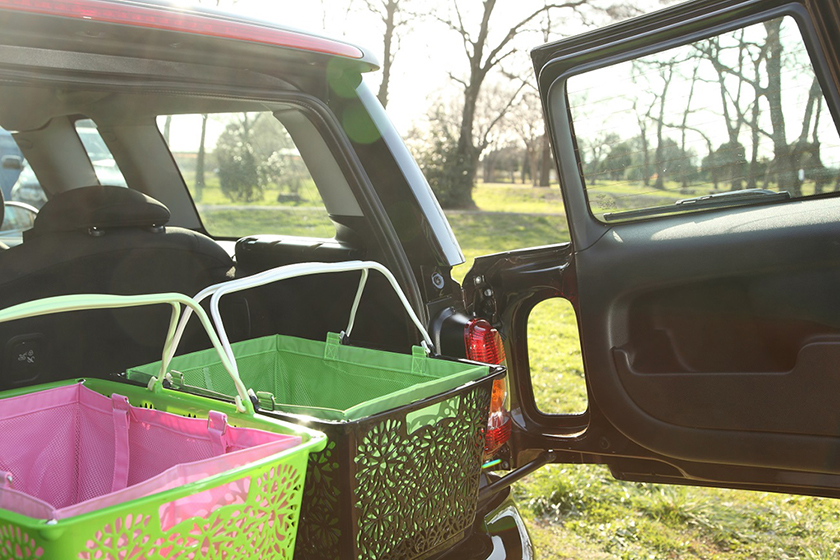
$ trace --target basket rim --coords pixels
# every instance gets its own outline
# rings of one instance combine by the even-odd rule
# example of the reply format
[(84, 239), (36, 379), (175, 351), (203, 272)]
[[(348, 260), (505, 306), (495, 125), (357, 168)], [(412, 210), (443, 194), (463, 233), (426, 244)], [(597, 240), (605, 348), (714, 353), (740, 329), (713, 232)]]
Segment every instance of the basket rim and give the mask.
[(250, 476), (251, 471), (257, 471), (295, 456), (305, 456), (323, 449), (327, 442), (327, 436), (322, 432), (275, 418), (238, 412), (233, 404), (164, 389), (162, 393), (150, 393), (148, 389), (117, 381), (89, 378), (78, 378), (22, 388), (14, 389), (0, 393), (0, 402), (5, 398), (31, 393), (35, 390), (44, 390), (83, 382), (88, 388), (100, 393), (104, 390), (113, 390), (131, 399), (142, 397), (169, 400), (189, 406), (216, 410), (227, 414), (232, 425), (236, 425), (238, 420), (245, 420), (249, 423), (260, 425), (265, 429), (301, 436), (301, 444), (255, 461), (193, 482), (146, 496), (81, 514), (57, 520), (38, 519), (0, 508), (0, 521), (10, 522), (29, 530), (67, 530), (95, 519), (124, 511), (128, 503), (139, 507), (159, 503), (169, 502), (232, 482)]

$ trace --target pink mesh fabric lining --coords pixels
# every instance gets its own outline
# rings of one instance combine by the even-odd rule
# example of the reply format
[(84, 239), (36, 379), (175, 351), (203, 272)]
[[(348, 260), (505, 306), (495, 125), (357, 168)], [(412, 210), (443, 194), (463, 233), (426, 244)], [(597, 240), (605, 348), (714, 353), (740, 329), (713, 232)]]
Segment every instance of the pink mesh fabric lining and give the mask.
[[(226, 426), (224, 414), (211, 412), (211, 419), (188, 418), (155, 410), (129, 406), (123, 397), (106, 398), (80, 383), (0, 400), (0, 450), (0, 471), (11, 476), (11, 482), (0, 485), (0, 507), (35, 518), (58, 519), (80, 514), (184, 485), (266, 457), (300, 444), (302, 438), (253, 429)], [(194, 500), (182, 499), (172, 516), (180, 518), (192, 509), (207, 511), (206, 495)], [(120, 464), (127, 465), (127, 479), (119, 476)], [(238, 500), (227, 491), (231, 500)]]

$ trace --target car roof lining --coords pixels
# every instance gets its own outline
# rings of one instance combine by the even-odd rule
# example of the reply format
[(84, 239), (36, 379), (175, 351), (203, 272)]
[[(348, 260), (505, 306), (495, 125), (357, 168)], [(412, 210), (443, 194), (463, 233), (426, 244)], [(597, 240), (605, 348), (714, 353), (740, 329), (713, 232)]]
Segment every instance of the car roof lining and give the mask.
[(200, 96), (177, 93), (169, 94), (142, 92), (112, 92), (97, 90), (10, 84), (0, 85), (0, 126), (11, 131), (32, 131), (40, 129), (47, 125), (51, 119), (71, 115), (84, 115), (97, 121), (115, 125), (125, 125), (145, 122), (160, 115), (244, 112), (259, 111), (280, 112), (292, 107), (289, 103), (233, 99), (210, 96)]

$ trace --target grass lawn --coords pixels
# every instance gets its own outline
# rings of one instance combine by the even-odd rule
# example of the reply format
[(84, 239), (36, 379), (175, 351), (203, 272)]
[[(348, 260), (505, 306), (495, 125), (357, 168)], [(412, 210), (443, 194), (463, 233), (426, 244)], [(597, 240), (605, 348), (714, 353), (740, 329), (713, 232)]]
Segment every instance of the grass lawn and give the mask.
[(229, 237), (238, 238), (249, 232), (258, 232), (268, 234), (280, 234), (311, 237), (332, 238), (335, 234), (335, 228), (324, 208), (294, 207), (222, 207), (198, 205), (199, 213), (208, 232), (217, 237)]
[[(832, 559), (840, 557), (840, 501), (766, 493), (617, 482), (605, 467), (597, 465), (555, 465), (541, 469), (513, 488), (521, 508), (527, 519), (540, 559), (590, 558), (607, 559), (713, 558), (718, 559)], [(479, 185), (474, 198), (483, 212), (446, 212), (469, 263), (476, 255), (569, 240), (558, 188), (538, 189), (516, 185)], [(576, 323), (568, 302), (548, 301), (536, 308), (528, 324), (534, 382), (540, 409), (553, 412), (575, 412), (587, 406)], [(453, 273), (461, 279), (469, 266), (463, 265)]]
[[(207, 184), (202, 192), (201, 200), (195, 203), (204, 225), (209, 233), (218, 237), (232, 237), (237, 238), (251, 232), (329, 238), (335, 234), (335, 228), (326, 211), (318, 193), (311, 181), (303, 185), (296, 196), (290, 196), (287, 191), (274, 188), (266, 189), (254, 200), (247, 202), (230, 200), (222, 191), (216, 176), (208, 173)], [(194, 185), (188, 183), (191, 194), (195, 196)]]

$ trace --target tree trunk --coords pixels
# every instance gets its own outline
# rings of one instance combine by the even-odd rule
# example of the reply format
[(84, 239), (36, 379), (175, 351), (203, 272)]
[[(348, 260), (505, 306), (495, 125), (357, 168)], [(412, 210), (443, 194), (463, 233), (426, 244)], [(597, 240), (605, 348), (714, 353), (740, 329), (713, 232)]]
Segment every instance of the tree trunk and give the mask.
[(395, 16), (398, 5), (397, 0), (389, 0), (385, 7), (386, 11), (384, 19), (385, 26), (384, 41), (384, 51), (382, 67), (382, 78), (377, 95), (378, 98), (383, 107), (387, 107), (388, 99), (388, 91), (393, 59), (392, 46), (396, 27), (395, 22)]
[(715, 153), (713, 145), (710, 143), (707, 145), (709, 152), (708, 162), (714, 191), (718, 191), (719, 187), (718, 170), (717, 165), (715, 161)]
[(759, 96), (757, 92), (754, 100), (752, 111), (751, 141), (752, 145), (746, 188), (751, 189), (757, 188), (757, 164), (759, 137), (758, 119), (760, 110), (759, 105)]
[[(683, 116), (681, 130), (681, 151), (684, 157), (686, 154), (686, 130), (688, 118), (693, 97), (699, 68), (699, 63), (694, 69), (692, 79), (685, 110)], [(687, 192), (689, 181), (689, 174), (686, 169), (683, 169), (682, 175), (681, 190), (683, 193)]]
[[(815, 194), (822, 193), (826, 184), (830, 181), (830, 171), (822, 164), (821, 157), (821, 145), (818, 134), (822, 104), (821, 89), (819, 95), (816, 101), (816, 110), (812, 141), (815, 155), (820, 167), (818, 175), (815, 179)], [(815, 79), (815, 87), (819, 88), (818, 84)]]
[(196, 202), (202, 202), (203, 190), (205, 186), (205, 145), (206, 131), (208, 116), (207, 114), (202, 114), (202, 124), (199, 142), (199, 146), (196, 160), (195, 181), (195, 198)]
[(170, 141), (170, 135), (172, 116), (168, 114), (165, 119), (163, 134), (164, 139), (168, 147)]
[(540, 186), (539, 178), (539, 174), (541, 174), (540, 157), (541, 157), (542, 139), (537, 139), (537, 145), (532, 144), (529, 151), (529, 170), (530, 180), (533, 187)]
[(455, 208), (464, 208), (471, 209), (476, 207), (472, 197), (472, 192), (475, 181), (480, 151), (475, 148), (473, 136), (473, 128), (478, 96), (480, 81), (476, 84), (474, 79), (465, 90), (463, 112), (455, 154), (455, 159), (452, 163), (459, 172), (453, 177), (452, 194), (449, 206)]
[[(727, 177), (730, 182), (730, 191), (736, 191), (742, 189), (742, 173), (741, 162), (734, 158), (740, 153), (738, 149), (740, 145), (739, 139), (741, 122), (739, 108), (735, 106), (736, 115), (734, 119), (730, 116), (728, 94), (726, 83), (726, 67), (720, 59), (722, 49), (717, 39), (709, 39), (710, 49), (706, 56), (716, 71), (719, 85), (719, 93), (721, 101), (722, 113), (728, 136), (728, 142), (724, 145), (727, 152), (722, 163), (725, 168)], [(739, 59), (736, 68), (741, 69), (742, 65), (743, 47), (739, 52)], [(738, 91), (734, 98), (740, 99), (740, 90), (741, 86), (739, 81)]]
[(547, 132), (542, 136), (541, 143), (541, 156), (540, 161), (539, 184), (540, 187), (550, 187), (550, 179), (552, 160), (553, 162), (550, 143)]
[(768, 55), (767, 61), (768, 83), (765, 93), (769, 106), (772, 126), (772, 139), (774, 147), (774, 164), (778, 190), (788, 190), (792, 196), (801, 196), (801, 185), (799, 181), (797, 171), (794, 167), (793, 155), (786, 138), (785, 122), (782, 101), (781, 69), (782, 63), (782, 46), (780, 40), (780, 33), (781, 19), (776, 19), (763, 23), (767, 33)]
[(667, 79), (664, 74), (662, 76), (665, 81), (661, 96), (659, 100), (660, 105), (659, 110), (659, 117), (657, 121), (657, 146), (655, 152), (655, 162), (657, 177), (653, 188), (664, 190), (664, 177), (667, 170), (666, 163), (663, 159), (663, 149), (664, 151), (663, 136), (664, 118), (665, 106), (667, 93), (673, 73), (671, 66), (667, 67)]
[(647, 138), (646, 123), (644, 117), (639, 118), (637, 112), (637, 120), (640, 131), (640, 138), (643, 160), (643, 167), (641, 172), (643, 185), (646, 187), (649, 186), (650, 172), (650, 163), (649, 148)]
[(495, 177), (496, 157), (486, 157), (483, 161), (482, 170), (482, 178), (484, 183), (492, 183), (496, 182)]

